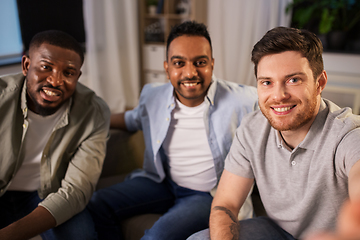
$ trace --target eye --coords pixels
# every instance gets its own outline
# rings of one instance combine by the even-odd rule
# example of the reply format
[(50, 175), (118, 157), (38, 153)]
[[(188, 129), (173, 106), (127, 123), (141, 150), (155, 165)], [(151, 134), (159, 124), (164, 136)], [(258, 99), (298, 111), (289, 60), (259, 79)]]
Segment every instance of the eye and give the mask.
[(261, 83), (259, 84), (266, 86), (270, 85), (272, 83), (270, 81), (264, 80), (259, 82)]
[(184, 62), (182, 61), (173, 61), (173, 65), (176, 67), (180, 67), (184, 66)]
[(207, 62), (206, 60), (198, 60), (200, 61), (196, 61), (194, 64), (194, 65), (199, 67), (206, 66)]
[(288, 80), (289, 83), (294, 84), (301, 82), (300, 81), (300, 79), (298, 78), (292, 78)]
[(41, 69), (46, 70), (51, 70), (51, 67), (47, 65), (41, 65)]
[(65, 71), (64, 74), (65, 76), (70, 77), (74, 76), (75, 74), (75, 72), (71, 71)]

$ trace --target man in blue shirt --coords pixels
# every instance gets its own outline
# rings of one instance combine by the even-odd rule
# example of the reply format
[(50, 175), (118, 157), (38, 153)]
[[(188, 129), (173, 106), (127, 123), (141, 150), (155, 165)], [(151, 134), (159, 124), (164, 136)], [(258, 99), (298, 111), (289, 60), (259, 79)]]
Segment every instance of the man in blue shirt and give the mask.
[(121, 233), (117, 226), (120, 221), (135, 215), (150, 213), (160, 213), (164, 215), (147, 231), (142, 239), (185, 239), (193, 233), (208, 227), (208, 223), (212, 198), (211, 191), (215, 189), (224, 167), (224, 160), (230, 148), (234, 132), (239, 125), (243, 116), (257, 107), (257, 96), (255, 87), (243, 86), (218, 79), (213, 76), (214, 60), (212, 56), (211, 40), (205, 25), (194, 22), (186, 22), (173, 28), (167, 40), (167, 58), (163, 65), (171, 83), (163, 84), (149, 84), (144, 86), (140, 98), (139, 105), (133, 110), (113, 115), (111, 121), (111, 127), (132, 131), (143, 130), (146, 149), (145, 149), (143, 169), (132, 173), (128, 180), (95, 193), (89, 205), (100, 239), (114, 239), (121, 238)]

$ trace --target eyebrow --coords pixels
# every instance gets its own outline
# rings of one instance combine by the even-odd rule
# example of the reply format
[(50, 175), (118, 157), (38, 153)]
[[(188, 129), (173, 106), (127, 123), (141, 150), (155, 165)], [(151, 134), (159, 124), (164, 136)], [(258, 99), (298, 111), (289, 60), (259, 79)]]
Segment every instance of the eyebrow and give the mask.
[(55, 65), (53, 63), (45, 59), (41, 59), (40, 62), (42, 62), (46, 63), (50, 65)]
[[(48, 64), (54, 66), (55, 64), (51, 62), (46, 59), (41, 59), (40, 62), (43, 62)], [(68, 69), (77, 70), (77, 69), (74, 64), (71, 64), (67, 66)]]
[[(179, 55), (175, 55), (171, 57), (170, 60), (177, 59), (181, 59), (185, 60), (188, 59), (184, 57)], [(205, 59), (209, 60), (209, 57), (206, 55), (199, 55), (201, 56), (197, 56), (192, 59), (194, 60), (203, 58), (207, 58)]]
[[(285, 79), (288, 78), (298, 75), (305, 75), (305, 73), (303, 72), (297, 72), (289, 74), (284, 77)], [(262, 80), (271, 79), (271, 77), (265, 77), (259, 76), (261, 77), (257, 77), (257, 80)]]
[(285, 76), (285, 78), (289, 78), (297, 75), (305, 75), (305, 73), (303, 72), (296, 72)]

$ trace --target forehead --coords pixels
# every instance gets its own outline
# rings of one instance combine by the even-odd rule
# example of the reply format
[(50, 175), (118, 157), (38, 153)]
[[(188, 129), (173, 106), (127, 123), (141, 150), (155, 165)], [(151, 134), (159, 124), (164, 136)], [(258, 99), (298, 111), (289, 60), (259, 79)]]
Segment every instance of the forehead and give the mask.
[[(308, 61), (300, 52), (292, 51), (285, 51), (285, 52), (274, 54), (267, 55), (261, 58), (258, 65), (258, 77), (264, 75), (271, 75), (288, 74), (294, 72), (307, 72), (309, 69), (311, 72), (310, 66)], [(267, 76), (262, 76), (265, 77)]]
[(29, 55), (30, 59), (35, 59), (38, 61), (46, 60), (50, 61), (54, 63), (61, 63), (70, 65), (74, 65), (76, 67), (80, 69), (81, 65), (81, 58), (78, 54), (78, 53), (72, 50), (53, 45), (52, 45), (48, 43), (42, 43), (40, 46), (34, 47), (29, 50)]
[(173, 56), (180, 56), (188, 58), (190, 58), (201, 55), (205, 55), (211, 58), (211, 49), (210, 45), (208, 41), (205, 37), (199, 36), (190, 36), (184, 35), (176, 38), (171, 42), (169, 46), (168, 53), (169, 59)]

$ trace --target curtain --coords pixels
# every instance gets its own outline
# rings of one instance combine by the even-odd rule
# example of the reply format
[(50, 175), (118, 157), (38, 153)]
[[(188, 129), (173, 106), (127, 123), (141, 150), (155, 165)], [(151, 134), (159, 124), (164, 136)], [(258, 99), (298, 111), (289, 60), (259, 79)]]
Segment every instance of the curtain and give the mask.
[(129, 0), (107, 0), (103, 1), (93, 0), (87, 0), (82, 2), (84, 3), (84, 15), (86, 38), (86, 53), (84, 65), (82, 70), (84, 74), (80, 77), (80, 81), (96, 92), (101, 97), (106, 101), (109, 106), (112, 113), (122, 112), (127, 108), (132, 108), (136, 106), (139, 97), (140, 85), (140, 69), (139, 48), (138, 25), (137, 1)]
[(286, 15), (285, 9), (290, 0), (225, 0), (221, 1), (217, 0), (208, 0), (208, 28), (212, 39), (213, 55), (215, 59), (214, 74), (218, 77), (230, 81), (248, 85), (256, 86), (253, 65), (251, 61), (251, 52), (254, 44), (269, 30), (277, 26), (290, 26), (291, 14)]

